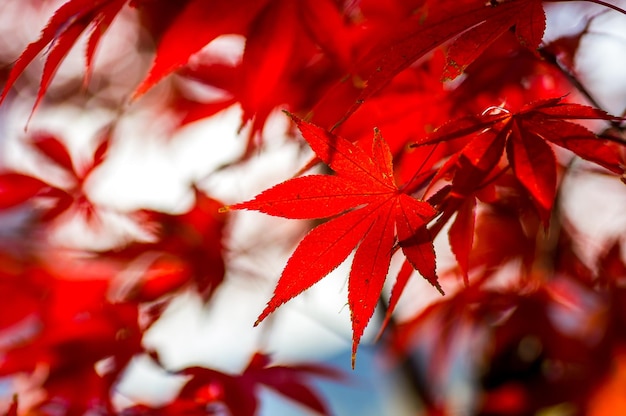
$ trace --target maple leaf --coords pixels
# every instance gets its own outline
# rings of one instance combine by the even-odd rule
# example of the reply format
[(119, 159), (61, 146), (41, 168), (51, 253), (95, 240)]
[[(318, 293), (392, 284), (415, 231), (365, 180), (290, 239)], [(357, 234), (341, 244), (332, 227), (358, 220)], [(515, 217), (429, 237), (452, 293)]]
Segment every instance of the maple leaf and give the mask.
[(461, 84), (449, 93), (453, 103), (453, 107), (461, 110), (454, 112), (461, 116), (478, 113), (496, 103), (506, 102), (507, 109), (519, 109), (525, 104), (548, 97), (564, 96), (571, 93), (572, 84), (557, 66), (543, 58), (543, 48), (540, 48), (541, 57), (535, 52), (521, 46), (514, 33), (508, 31), (501, 36), (464, 70), (463, 78), (456, 81)]
[(103, 34), (124, 5), (128, 0), (70, 0), (59, 8), (50, 19), (41, 33), (39, 39), (29, 44), (17, 60), (9, 75), (8, 79), (0, 96), (0, 103), (4, 100), (13, 85), (26, 68), (44, 48), (50, 44), (36, 100), (32, 108), (33, 113), (41, 101), (60, 64), (83, 32), (90, 26), (91, 30), (86, 51), (86, 69), (85, 82), (88, 82), (92, 67), (95, 52)]
[(176, 215), (149, 210), (144, 210), (134, 213), (134, 217), (143, 223), (147, 229), (154, 229), (155, 242), (134, 242), (122, 248), (99, 253), (110, 259), (117, 259), (127, 262), (147, 262), (145, 272), (129, 291), (128, 296), (134, 301), (141, 302), (152, 301), (192, 283), (196, 291), (207, 301), (224, 279), (225, 269), (222, 238), (227, 221), (225, 217), (217, 212), (223, 203), (208, 196), (194, 187), (195, 204), (189, 211)]
[[(332, 76), (333, 68), (325, 58), (315, 65), (310, 64), (319, 54), (319, 49), (313, 41), (321, 37), (320, 30), (306, 18), (317, 9), (316, 13), (323, 13), (326, 22), (340, 22), (330, 28), (339, 36), (343, 35), (341, 24), (341, 17), (333, 1), (307, 0), (296, 2), (285, 0), (273, 0), (251, 25), (247, 35), (246, 46), (241, 61), (243, 92), (239, 97), (243, 111), (243, 123), (254, 119), (251, 133), (260, 131), (267, 117), (276, 106), (283, 103), (276, 101), (280, 99), (296, 108), (301, 106), (300, 102), (306, 99), (307, 94), (312, 89), (307, 87), (312, 79)], [(344, 45), (346, 40), (336, 41), (342, 38), (332, 38), (335, 45)], [(328, 38), (324, 44), (328, 45), (332, 43)], [(269, 51), (266, 45), (273, 45)], [(339, 74), (333, 76), (338, 79)]]
[(85, 164), (74, 163), (68, 149), (57, 137), (45, 132), (38, 132), (32, 135), (30, 143), (46, 161), (62, 170), (70, 179), (71, 185), (64, 187), (58, 187), (54, 185), (48, 185), (47, 189), (43, 196), (55, 199), (55, 204), (46, 210), (42, 218), (43, 221), (51, 221), (70, 209), (75, 208), (78, 212), (83, 214), (88, 221), (96, 220), (97, 210), (86, 194), (86, 186), (92, 172), (103, 163), (107, 155), (111, 139), (110, 130), (106, 129), (98, 137), (99, 142), (91, 159)]
[[(453, 79), (462, 73), (464, 69), (481, 55), (487, 47), (512, 28), (520, 44), (535, 53), (542, 40), (546, 25), (546, 19), (541, 0), (458, 0), (454, 1), (426, 0), (410, 16), (378, 33), (380, 40), (372, 50), (354, 66), (361, 69), (357, 76), (352, 76), (354, 99), (336, 125), (340, 124), (356, 111), (363, 103), (383, 88), (398, 74), (439, 46), (451, 41), (449, 46), (447, 63), (443, 73), (443, 79)], [(347, 83), (344, 78), (329, 95), (322, 105), (326, 105), (336, 99), (335, 92), (341, 90), (345, 93)], [(587, 0), (622, 13), (626, 12), (618, 7), (599, 0)]]
[(319, 127), (291, 116), (317, 157), (335, 171), (336, 176), (314, 175), (294, 178), (263, 192), (250, 201), (233, 205), (229, 209), (247, 209), (292, 219), (333, 218), (310, 231), (300, 243), (286, 265), (271, 300), (259, 317), (257, 325), (279, 306), (313, 285), (337, 267), (357, 247), (348, 282), (348, 302), (350, 307), (353, 333), (353, 365), (360, 338), (373, 313), (384, 284), (396, 241), (412, 266), (440, 291), (435, 270), (435, 256), (431, 240), (424, 225), (437, 213), (429, 204), (406, 194), (395, 184), (391, 153), (379, 130), (375, 132), (371, 155), (356, 145)]
[[(424, 398), (424, 403), (429, 407), (440, 407), (439, 398), (441, 391), (437, 386), (456, 376), (453, 357), (459, 340), (476, 328), (493, 328), (493, 322), (505, 316), (515, 305), (515, 293), (505, 293), (484, 289), (481, 285), (473, 284), (466, 287), (461, 287), (458, 292), (439, 299), (427, 306), (415, 316), (394, 326), (390, 346), (391, 351), (403, 357), (411, 351), (428, 351), (424, 361), (420, 360), (420, 372), (429, 382), (423, 386), (421, 394)], [(478, 357), (470, 348), (460, 353), (465, 363), (470, 363)], [(438, 411), (431, 414), (449, 414), (448, 412)]]
[(219, 36), (225, 34), (245, 34), (248, 26), (270, 0), (250, 0), (233, 3), (227, 0), (217, 0), (209, 2), (202, 0), (189, 0), (164, 31), (158, 44), (155, 58), (149, 73), (136, 89), (133, 95), (135, 99), (142, 95), (167, 75), (185, 65), (191, 56), (200, 50)]
[[(257, 402), (254, 391), (254, 385), (262, 384), (289, 398), (298, 402), (321, 414), (328, 415), (326, 407), (306, 384), (307, 377), (315, 376), (336, 379), (342, 378), (340, 373), (321, 366), (309, 365), (296, 365), (290, 366), (270, 365), (270, 357), (260, 353), (255, 353), (246, 368), (240, 376), (234, 376), (199, 367), (185, 369), (180, 373), (194, 376), (181, 391), (180, 397), (190, 396), (194, 397), (196, 402), (209, 402), (221, 399), (225, 401), (234, 414), (243, 415), (254, 415), (257, 406)], [(214, 389), (222, 384), (222, 389)]]
[[(536, 414), (539, 410), (567, 401), (579, 408), (584, 408), (582, 404), (601, 377), (610, 367), (610, 354), (602, 347), (589, 342), (589, 337), (606, 324), (594, 321), (593, 315), (605, 313), (605, 305), (610, 304), (597, 293), (572, 290), (574, 285), (557, 278), (550, 283), (526, 294), (518, 294), (515, 300), (515, 307), (506, 318), (506, 324), (493, 326), (493, 338), (489, 356), (490, 366), (481, 377), (486, 399), (481, 414)], [(521, 396), (517, 409), (497, 409), (498, 397), (505, 389), (515, 387)], [(555, 319), (553, 314), (556, 310), (572, 319), (579, 316), (575, 330), (566, 330), (562, 319)], [(544, 369), (555, 360), (563, 364), (564, 371), (557, 376)], [(594, 299), (597, 303), (585, 305), (582, 299)], [(584, 315), (578, 315), (571, 310), (585, 309)]]
[(226, 93), (216, 99), (215, 98), (206, 102), (200, 102), (196, 99), (187, 97), (185, 91), (181, 89), (176, 91), (176, 95), (173, 99), (172, 106), (176, 112), (182, 115), (182, 119), (179, 122), (181, 126), (209, 117), (231, 106), (237, 102), (237, 96), (242, 93), (241, 78), (240, 74), (241, 70), (240, 65), (235, 65), (220, 63), (209, 62), (188, 66), (180, 69), (179, 74), (183, 79), (187, 79), (216, 88)]
[[(222, 64), (219, 54), (203, 53), (199, 58), (204, 62), (185, 65), (178, 73), (189, 79), (222, 90), (220, 97), (203, 102), (195, 102), (184, 97), (175, 101), (176, 109), (183, 114), (182, 124), (209, 116), (235, 103), (240, 103), (242, 111), (241, 126), (251, 123), (245, 155), (250, 155), (259, 142), (255, 139), (262, 131), (268, 116), (278, 107), (297, 113), (306, 113), (325, 91), (344, 75), (351, 62), (353, 29), (345, 23), (337, 2), (330, 0), (304, 0), (297, 2), (286, 0), (270, 0), (253, 16), (249, 8), (244, 10), (246, 20), (237, 17), (237, 10), (228, 9), (232, 19), (242, 23), (238, 31), (246, 37), (245, 46), (240, 60), (233, 64)], [(188, 59), (180, 56), (176, 68), (186, 64)], [(147, 81), (146, 88), (151, 88), (151, 81)], [(160, 59), (158, 54), (155, 63)]]
[[(163, 407), (154, 409), (144, 405), (138, 405), (124, 410), (122, 414), (126, 416), (143, 415), (203, 415), (217, 413), (221, 410), (233, 415), (242, 416), (255, 416), (259, 408), (258, 397), (258, 387), (263, 386), (271, 389), (283, 396), (303, 405), (319, 414), (330, 415), (327, 407), (309, 385), (309, 379), (314, 377), (340, 381), (344, 378), (342, 373), (324, 366), (308, 364), (286, 365), (271, 365), (270, 356), (256, 352), (241, 374), (229, 374), (203, 367), (190, 367), (176, 372), (189, 378), (174, 401)], [(158, 361), (158, 356), (152, 353), (152, 357)]]
[(91, 159), (85, 164), (75, 166), (69, 151), (57, 137), (45, 132), (37, 132), (31, 135), (29, 143), (48, 164), (61, 170), (71, 183), (69, 186), (58, 186), (48, 183), (45, 177), (41, 179), (15, 172), (9, 171), (0, 174), (0, 209), (10, 208), (35, 198), (49, 198), (55, 203), (44, 209), (41, 221), (46, 222), (51, 221), (73, 207), (90, 221), (94, 219), (97, 212), (94, 206), (85, 193), (85, 186), (92, 172), (105, 161), (110, 142), (109, 130), (105, 131), (99, 138), (100, 142)]
[(451, 171), (461, 167), (455, 178), (458, 192), (466, 195), (475, 191), (496, 166), (505, 150), (510, 164), (517, 178), (530, 195), (541, 218), (547, 224), (556, 193), (557, 163), (550, 143), (570, 150), (582, 158), (596, 163), (615, 173), (623, 173), (624, 167), (614, 147), (583, 126), (566, 120), (577, 119), (594, 119), (618, 121), (623, 119), (594, 108), (578, 104), (561, 102), (563, 98), (551, 98), (537, 101), (526, 105), (514, 113), (502, 108), (493, 108), (479, 115), (465, 117), (445, 124), (433, 133), (412, 146), (439, 143), (470, 135), (469, 141), (457, 155), (456, 163), (448, 163), (444, 169)]
[[(43, 366), (47, 368), (47, 375), (42, 385), (48, 396), (36, 406), (37, 410), (46, 414), (46, 410), (55, 405), (62, 414), (85, 414), (100, 407), (111, 413), (110, 391), (117, 378), (133, 356), (141, 350), (141, 329), (138, 322), (138, 305), (130, 303), (112, 303), (107, 300), (110, 276), (91, 278), (92, 274), (108, 274), (109, 268), (80, 268), (57, 259), (55, 264), (38, 263), (32, 257), (10, 265), (15, 269), (8, 269), (9, 264), (4, 265), (0, 282), (2, 287), (4, 304), (12, 307), (7, 317), (3, 316), (0, 327), (3, 331), (3, 358), (0, 362), (0, 376), (24, 372), (33, 372), (35, 368)], [(104, 371), (96, 372), (95, 363), (108, 358), (110, 363)], [(76, 380), (81, 381), (81, 389), (76, 389)]]
[[(541, 0), (520, 0), (516, 1), (493, 1), (489, 5), (494, 11), (470, 28), (455, 40), (448, 50), (448, 62), (443, 75), (445, 79), (452, 79), (460, 75), (465, 68), (478, 57), (497, 39), (508, 30), (513, 27), (521, 45), (533, 51), (538, 48), (543, 37), (546, 25), (546, 19)], [(482, 15), (478, 12), (477, 16)]]
[[(449, 93), (440, 81), (440, 71), (446, 59), (442, 51), (438, 51), (431, 59), (422, 65), (410, 68), (395, 77), (384, 91), (379, 92), (364, 104), (361, 109), (332, 132), (355, 142), (370, 139), (372, 130), (376, 127), (385, 132), (385, 138), (391, 149), (397, 169), (403, 165), (398, 166), (398, 157), (421, 156), (415, 151), (407, 151), (406, 144), (427, 133), (427, 125), (440, 125), (449, 119), (450, 105), (448, 99)], [(315, 110), (312, 121), (316, 124), (324, 126), (332, 124), (337, 113), (337, 106), (329, 106)], [(407, 168), (407, 181), (414, 173), (414, 165), (410, 164)], [(419, 161), (414, 162), (419, 166)]]
[[(439, 46), (447, 42), (452, 41), (448, 51), (448, 59), (443, 75), (444, 80), (455, 78), (491, 44), (513, 26), (519, 42), (528, 49), (535, 50), (540, 44), (545, 28), (545, 16), (540, 0), (525, 0), (486, 2), (482, 0), (443, 1), (427, 0), (411, 16), (387, 28), (378, 35), (383, 39), (363, 58), (355, 66), (361, 70), (353, 80), (358, 90), (355, 99), (339, 121), (337, 125), (345, 120), (360, 107), (362, 103), (383, 88), (398, 74)], [(335, 89), (346, 89), (344, 80)]]
[(444, 186), (437, 194), (428, 199), (442, 214), (430, 229), (434, 233), (441, 229), (450, 219), (456, 213), (448, 232), (449, 244), (465, 283), (469, 286), (469, 272), (473, 269), (481, 270), (483, 277), (498, 271), (504, 264), (512, 259), (517, 259), (525, 269), (530, 268), (535, 257), (536, 239), (541, 224), (533, 203), (527, 196), (527, 192), (509, 169), (499, 168), (489, 175), (481, 171), (462, 158), (452, 157), (440, 171), (446, 171), (448, 166), (457, 165), (451, 185)]

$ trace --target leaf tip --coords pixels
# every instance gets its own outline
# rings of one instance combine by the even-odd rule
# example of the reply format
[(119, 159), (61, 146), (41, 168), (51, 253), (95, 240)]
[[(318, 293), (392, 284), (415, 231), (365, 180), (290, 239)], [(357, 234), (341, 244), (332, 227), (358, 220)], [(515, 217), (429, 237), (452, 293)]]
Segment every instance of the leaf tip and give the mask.
[(257, 318), (253, 325), (253, 327), (256, 327), (260, 325), (271, 312), (269, 310), (268, 312), (269, 304), (265, 309)]
[(133, 92), (128, 100), (129, 103), (133, 103), (137, 101), (141, 96), (145, 94), (147, 88), (143, 87), (143, 82), (141, 85), (137, 87), (137, 89)]
[(302, 120), (298, 117), (292, 113), (288, 110), (284, 109), (280, 110), (295, 123), (298, 124), (302, 122)]
[(160, 79), (156, 77), (153, 73), (154, 67), (148, 74), (140, 83), (133, 92), (129, 98), (129, 102), (132, 103), (136, 101), (148, 92)]
[(375, 342), (381, 341), (379, 340), (382, 339), (384, 333), (390, 322), (391, 322), (392, 314), (391, 310), (387, 310), (387, 312), (381, 325), (379, 330), (374, 339)]
[(278, 303), (276, 303), (273, 298), (266, 306), (262, 313), (259, 315), (253, 326), (256, 327), (268, 317), (282, 302)]
[(445, 296), (445, 293), (441, 286), (438, 284), (434, 287), (436, 287), (439, 293), (443, 296)]
[(363, 332), (364, 328), (355, 328), (353, 324), (353, 340), (352, 344), (351, 365), (353, 371), (355, 368), (357, 352)]

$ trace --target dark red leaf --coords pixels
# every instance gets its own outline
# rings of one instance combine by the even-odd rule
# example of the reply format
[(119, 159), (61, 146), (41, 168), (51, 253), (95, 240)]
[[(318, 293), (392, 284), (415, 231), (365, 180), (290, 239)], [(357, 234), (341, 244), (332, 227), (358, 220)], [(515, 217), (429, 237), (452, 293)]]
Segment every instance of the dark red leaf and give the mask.
[(538, 214), (547, 226), (556, 192), (556, 159), (548, 141), (571, 150), (588, 160), (593, 161), (617, 173), (622, 173), (624, 169), (620, 155), (616, 148), (603, 141), (584, 127), (565, 120), (570, 119), (596, 119), (616, 121), (621, 119), (594, 108), (577, 104), (563, 103), (561, 98), (551, 98), (537, 101), (526, 105), (517, 112), (513, 113), (504, 108), (491, 108), (479, 115), (461, 118), (457, 127), (451, 121), (416, 145), (444, 142), (469, 136), (470, 140), (461, 151), (451, 158), (456, 164), (446, 163), (436, 178), (442, 178), (455, 171), (452, 196), (469, 195), (482, 187), (487, 178), (494, 175), (503, 150), (506, 144), (508, 160), (517, 178), (524, 186), (535, 203)]
[(476, 217), (476, 199), (470, 196), (457, 211), (457, 215), (449, 230), (449, 242), (465, 280), (465, 284), (468, 285), (469, 281), (468, 275), (470, 263), (470, 253), (472, 249), (474, 238), (474, 232)]
[(18, 399), (17, 395), (14, 395), (12, 400), (11, 405), (5, 414), (5, 416), (18, 416)]
[[(324, 415), (329, 415), (328, 410), (312, 388), (308, 386), (309, 378), (316, 377), (322, 377), (337, 381), (342, 377), (338, 372), (322, 366), (312, 365), (295, 365), (291, 366), (271, 365), (269, 356), (259, 353), (255, 353), (243, 373), (239, 375), (223, 373), (212, 369), (197, 367), (192, 367), (181, 370), (179, 374), (191, 377), (183, 387), (175, 401), (166, 408), (168, 412), (175, 409), (186, 409), (187, 414), (193, 414), (197, 411), (203, 411), (197, 414), (206, 414), (207, 409), (225, 407), (231, 414), (241, 416), (254, 416), (258, 408), (258, 386), (263, 385), (272, 389), (278, 393)], [(178, 414), (174, 412), (164, 414)]]
[(395, 27), (388, 44), (382, 45), (367, 56), (362, 65), (368, 72), (362, 76), (367, 82), (354, 103), (347, 111), (341, 121), (345, 119), (357, 110), (361, 104), (388, 84), (392, 78), (408, 67), (415, 61), (445, 42), (458, 37), (459, 48), (453, 46), (453, 61), (448, 64), (449, 76), (457, 76), (478, 55), (467, 51), (465, 45), (475, 47), (477, 42), (467, 38), (479, 35), (482, 41), (491, 42), (514, 25), (519, 38), (526, 47), (533, 49), (537, 48), (541, 40), (545, 26), (545, 18), (540, 0), (523, 0), (499, 2), (493, 5), (488, 2), (472, 0), (451, 2), (427, 1), (424, 7)]

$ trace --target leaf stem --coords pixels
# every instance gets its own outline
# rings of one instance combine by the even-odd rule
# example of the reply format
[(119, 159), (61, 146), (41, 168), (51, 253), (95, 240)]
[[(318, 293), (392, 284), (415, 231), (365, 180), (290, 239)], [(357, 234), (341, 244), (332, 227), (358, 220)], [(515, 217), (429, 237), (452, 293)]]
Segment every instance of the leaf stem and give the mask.
[(584, 1), (597, 4), (608, 8), (623, 14), (626, 15), (626, 10), (622, 9), (619, 7), (606, 2), (601, 0), (578, 0), (580, 1)]
[[(433, 408), (435, 403), (432, 395), (429, 390), (427, 380), (425, 380), (423, 372), (419, 370), (422, 368), (415, 354), (410, 352), (402, 356), (403, 360), (401, 364), (400, 369), (404, 376), (406, 381), (411, 388), (417, 399), (421, 405), (427, 408)], [(377, 310), (382, 312), (383, 320), (387, 313), (388, 307), (387, 300), (381, 295), (378, 304)], [(397, 327), (397, 322), (392, 314), (384, 333), (390, 333), (393, 329)]]
[[(604, 111), (603, 107), (600, 104), (587, 88), (585, 87), (577, 77), (568, 70), (560, 65), (555, 55), (544, 48), (540, 48), (538, 52), (546, 61), (558, 69), (567, 79), (589, 102), (594, 107)], [(624, 131), (620, 122), (613, 120), (608, 121), (612, 127), (620, 131)], [(626, 144), (626, 142), (615, 138), (610, 138), (604, 137), (602, 138), (622, 144)]]
[(566, 2), (579, 1), (592, 3), (600, 5), (608, 8), (618, 12), (622, 14), (626, 15), (626, 10), (623, 9), (619, 7), (609, 3), (601, 0), (544, 0), (544, 2), (554, 2), (552, 3), (561, 2)]

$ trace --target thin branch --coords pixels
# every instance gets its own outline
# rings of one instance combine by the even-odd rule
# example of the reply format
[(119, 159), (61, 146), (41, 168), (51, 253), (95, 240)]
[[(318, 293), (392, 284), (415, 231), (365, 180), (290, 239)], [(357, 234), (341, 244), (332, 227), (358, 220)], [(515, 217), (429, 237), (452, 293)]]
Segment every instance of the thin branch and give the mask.
[[(541, 57), (551, 64), (561, 72), (573, 86), (577, 90), (582, 94), (593, 107), (604, 111), (603, 107), (600, 104), (587, 88), (586, 88), (572, 72), (560, 65), (556, 56), (544, 48), (540, 48), (538, 51)], [(621, 122), (614, 120), (610, 120), (609, 122), (611, 126), (619, 131), (624, 131)], [(621, 144), (626, 144), (626, 143), (615, 138), (610, 139), (603, 137), (608, 140), (615, 141)]]
[[(427, 381), (417, 358), (414, 353), (409, 352), (403, 356), (404, 360), (402, 361), (400, 369), (406, 381), (411, 388), (419, 404), (427, 408), (435, 408), (435, 401), (429, 389)], [(387, 316), (388, 307), (387, 300), (380, 294), (377, 310), (381, 311), (383, 317)], [(391, 334), (394, 328), (397, 328), (397, 320), (392, 316), (385, 331), (386, 334)]]
[(601, 5), (608, 8), (616, 11), (625, 15), (626, 15), (626, 10), (620, 8), (616, 6), (601, 0), (581, 0), (579, 1), (584, 1)]
[(592, 3), (600, 5), (608, 8), (618, 12), (622, 14), (626, 15), (626, 10), (622, 9), (619, 7), (601, 0), (543, 0), (546, 2), (565, 2), (580, 1)]

